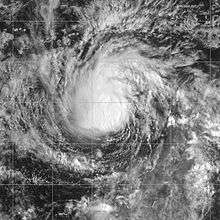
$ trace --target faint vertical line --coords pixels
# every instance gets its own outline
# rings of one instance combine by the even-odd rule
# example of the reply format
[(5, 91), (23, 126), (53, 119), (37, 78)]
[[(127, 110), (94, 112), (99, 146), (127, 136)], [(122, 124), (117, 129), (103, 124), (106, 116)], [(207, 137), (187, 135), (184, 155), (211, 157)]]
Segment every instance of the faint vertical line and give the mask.
[[(209, 43), (211, 44), (210, 47), (210, 56), (209, 63), (210, 71), (209, 69), (210, 73), (210, 77), (212, 81), (213, 76), (212, 75), (212, 52), (211, 45), (213, 44)], [(210, 3), (209, 8), (210, 23), (210, 28), (212, 29), (213, 28), (212, 19), (212, 0), (209, 0)], [(211, 41), (211, 34), (210, 36), (210, 43)]]
[(54, 178), (53, 165), (52, 167), (52, 182), (51, 187), (52, 185), (51, 189), (52, 187), (52, 220), (54, 219), (54, 187), (53, 182)]
[[(173, 132), (173, 126), (174, 125), (168, 127), (168, 145), (172, 144), (176, 144), (174, 143), (173, 142), (173, 135), (174, 137)], [(172, 48), (174, 41), (176, 44), (175, 39), (173, 41), (173, 37), (174, 35), (170, 37), (170, 43), (169, 41), (170, 47), (170, 58), (172, 58)], [(172, 114), (171, 113), (168, 119), (169, 121), (172, 117)], [(173, 111), (173, 107), (171, 105), (170, 109)]]
[[(92, 90), (91, 88), (92, 92), (92, 118), (93, 116), (92, 121), (93, 126), (95, 123), (95, 108), (94, 104), (95, 106), (94, 101), (94, 77), (93, 79), (94, 72), (93, 72), (91, 77), (92, 83), (91, 81), (92, 85)], [(92, 135), (94, 136), (93, 138), (95, 138), (95, 132), (94, 134), (94, 130)], [(95, 72), (96, 68), (96, 66), (94, 69)], [(94, 152), (94, 147), (93, 149), (93, 154)]]
[[(13, 217), (12, 216), (13, 220), (15, 216), (15, 182), (14, 177), (15, 179), (14, 166), (15, 163), (14, 158), (15, 146), (11, 143), (9, 143), (13, 146), (11, 146), (12, 150), (12, 186), (13, 194), (12, 209), (12, 215)], [(13, 5), (12, 8), (10, 12), (10, 18), (12, 30), (12, 34), (14, 38), (14, 23), (13, 14), (12, 9), (13, 11)], [(12, 44), (11, 53), (13, 56), (14, 50), (14, 42)], [(12, 0), (12, 6), (14, 2), (14, 1), (15, 0)]]
[[(92, 184), (92, 199), (94, 197), (95, 191), (94, 184)], [(93, 157), (95, 161), (95, 154), (94, 145), (92, 145), (92, 148), (93, 152), (92, 159)]]
[(12, 208), (13, 216), (13, 220), (14, 218), (15, 214), (14, 216), (15, 210), (14, 211), (15, 208), (15, 181), (14, 177), (15, 179), (14, 166), (15, 162), (14, 161), (14, 157), (15, 147), (16, 146), (12, 145), (12, 173), (13, 171), (12, 176), (13, 176), (12, 181), (13, 196)]
[(52, 177), (51, 181), (50, 186), (51, 184), (51, 191), (52, 189), (51, 194), (51, 199), (52, 203), (51, 210), (51, 216), (52, 220), (54, 219), (54, 164), (52, 164), (51, 169), (52, 169), (51, 172), (51, 179)]
[[(210, 24), (211, 31), (210, 40), (210, 57), (209, 61), (210, 71), (210, 78), (211, 82), (213, 78), (212, 71), (212, 48), (211, 50), (212, 46), (212, 42), (211, 44), (212, 36), (212, 31), (213, 27), (212, 20), (212, 0), (209, 0), (209, 5), (210, 3), (209, 8)], [(210, 209), (209, 218), (211, 220), (212, 218), (212, 208)]]

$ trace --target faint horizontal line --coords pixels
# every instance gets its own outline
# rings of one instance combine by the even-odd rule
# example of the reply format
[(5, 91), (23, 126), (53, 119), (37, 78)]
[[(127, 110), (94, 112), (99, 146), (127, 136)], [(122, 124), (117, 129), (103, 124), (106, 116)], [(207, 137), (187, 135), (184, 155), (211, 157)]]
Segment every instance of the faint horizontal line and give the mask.
[[(27, 20), (16, 20), (10, 19), (12, 20), (8, 19), (10, 20), (3, 20), (0, 22), (9, 21), (10, 21), (14, 23), (23, 23), (27, 22), (38, 23), (44, 23), (46, 22), (42, 20), (42, 21)], [(60, 23), (60, 24), (67, 23), (77, 23), (77, 22), (73, 20), (74, 21), (68, 21), (62, 20), (64, 21), (56, 21), (54, 22), (55, 24)]]
[[(140, 144), (140, 142), (134, 143), (128, 143), (130, 142), (124, 143), (114, 143), (114, 141), (118, 138), (115, 138), (111, 143), (111, 140), (108, 141), (110, 142), (106, 142), (106, 139), (104, 143), (102, 142), (100, 142), (98, 143), (99, 140), (95, 141), (95, 138), (96, 139), (100, 139), (95, 137), (97, 136), (93, 135), (95, 136), (90, 138), (93, 139), (94, 139), (94, 143), (93, 141), (89, 142), (73, 142), (71, 143), (71, 147), (75, 147), (72, 145), (81, 145), (81, 146), (85, 145), (90, 146), (91, 144), (91, 147), (94, 146), (94, 148), (99, 146), (104, 145), (107, 147), (107, 145), (117, 145), (119, 146), (130, 145), (128, 146), (133, 145)], [(161, 144), (164, 146), (169, 146), (175, 144), (186, 144), (188, 143), (176, 142), (169, 142)], [(141, 144), (146, 144), (150, 145), (149, 144), (153, 146), (155, 145), (159, 145), (161, 143), (159, 142), (155, 142), (151, 143), (147, 142), (141, 142)], [(108, 136), (107, 134), (106, 136)], [(104, 137), (103, 139), (105, 139)], [(102, 139), (101, 141), (103, 141)], [(59, 145), (58, 143), (57, 145)], [(11, 150), (13, 150), (12, 148)], [(92, 153), (91, 151), (90, 153)], [(74, 137), (74, 134), (73, 135)]]
[[(69, 183), (63, 184), (57, 184), (49, 183), (47, 184), (0, 184), (0, 186), (88, 186), (86, 187), (96, 188), (94, 187), (96, 186), (92, 187), (92, 185), (86, 184), (73, 184)], [(186, 184), (182, 184), (168, 183), (162, 183), (158, 184), (141, 184), (141, 186), (154, 186), (171, 185), (179, 185), (183, 186)], [(128, 186), (129, 184), (129, 183), (127, 184), (119, 184), (119, 186)], [(220, 186), (220, 184), (211, 184), (215, 186)]]
[(76, 102), (76, 104), (79, 103), (95, 103), (93, 104), (98, 103), (105, 103), (108, 104), (106, 103), (111, 104), (117, 104), (130, 103), (128, 102), (97, 102), (93, 101), (95, 102)]
[[(108, 104), (106, 103), (111, 104), (130, 104), (130, 102), (75, 102), (75, 104), (90, 103), (99, 104), (97, 103), (103, 104), (101, 103), (106, 104)], [(40, 101), (38, 102), (39, 101), (35, 101), (30, 103), (40, 103)], [(53, 103), (57, 103), (55, 100), (54, 102), (50, 102)], [(26, 102), (22, 102), (20, 103), (24, 103)]]
[(90, 186), (91, 188), (91, 185), (87, 184), (73, 184), (75, 183), (71, 184), (72, 183), (66, 184), (57, 184), (49, 183), (47, 184), (0, 184), (0, 186)]

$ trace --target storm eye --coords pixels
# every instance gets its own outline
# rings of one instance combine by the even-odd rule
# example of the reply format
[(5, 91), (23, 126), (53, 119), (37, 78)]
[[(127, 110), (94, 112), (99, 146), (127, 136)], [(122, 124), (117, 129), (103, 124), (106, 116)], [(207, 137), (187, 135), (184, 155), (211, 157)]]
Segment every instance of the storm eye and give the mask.
[(79, 128), (84, 129), (89, 132), (91, 132), (95, 135), (111, 132), (117, 131), (123, 128), (125, 124), (129, 121), (130, 104), (126, 98), (129, 92), (129, 86), (125, 81), (123, 73), (120, 68), (120, 61), (114, 58), (107, 58), (99, 61), (97, 65), (93, 71), (87, 73), (87, 79), (82, 81), (76, 88), (76, 93), (74, 94), (73, 115), (74, 120), (76, 124)]

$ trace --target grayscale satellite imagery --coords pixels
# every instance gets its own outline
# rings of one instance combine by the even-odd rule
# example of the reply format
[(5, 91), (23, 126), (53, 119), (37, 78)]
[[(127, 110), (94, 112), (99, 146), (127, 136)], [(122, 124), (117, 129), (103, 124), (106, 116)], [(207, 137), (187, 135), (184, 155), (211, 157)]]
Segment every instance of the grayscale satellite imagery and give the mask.
[(220, 0), (0, 0), (0, 220), (220, 220)]

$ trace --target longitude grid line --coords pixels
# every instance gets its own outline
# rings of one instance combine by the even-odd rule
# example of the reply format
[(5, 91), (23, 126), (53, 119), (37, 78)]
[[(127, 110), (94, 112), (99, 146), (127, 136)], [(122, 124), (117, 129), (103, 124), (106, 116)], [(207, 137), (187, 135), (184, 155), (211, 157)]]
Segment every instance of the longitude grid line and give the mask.
[[(209, 62), (210, 79), (212, 80), (212, 50), (210, 45), (210, 52), (209, 50), (210, 55), (209, 53), (210, 57)], [(210, 26), (211, 30), (213, 28), (212, 21), (212, 0), (209, 0), (210, 4), (209, 8), (210, 6), (209, 10), (210, 24), (211, 28)], [(209, 37), (211, 37), (210, 35)]]
[[(15, 162), (14, 158), (15, 154), (14, 156), (15, 151), (15, 147), (12, 143), (11, 149), (12, 147), (12, 171), (13, 169), (12, 173), (13, 177), (12, 175), (12, 186), (13, 194), (12, 198), (13, 196), (12, 207), (12, 217), (14, 220), (15, 214), (15, 192), (14, 194), (15, 190), (15, 168), (14, 170)], [(13, 16), (12, 10), (11, 9), (10, 15), (10, 19), (11, 23), (10, 23), (12, 30), (12, 34), (14, 37), (14, 21), (12, 16)], [(15, 53), (14, 52), (14, 43), (12, 43), (11, 54)], [(14, 0), (12, 0), (12, 5), (14, 2)]]
[[(212, 0), (209, 0), (210, 5), (209, 6), (209, 12), (210, 22), (211, 30), (213, 28), (212, 21)], [(209, 66), (210, 64), (210, 71), (209, 69), (210, 73), (210, 78), (212, 81), (212, 50), (210, 45), (210, 61)], [(209, 219), (211, 220), (212, 218), (212, 209), (211, 207), (209, 214)]]
[[(92, 87), (91, 90), (92, 96), (92, 100), (94, 100), (94, 81), (93, 81), (94, 79), (92, 74), (91, 79), (91, 83)], [(94, 105), (96, 104), (92, 103), (92, 124), (94, 124), (95, 116), (95, 107)], [(92, 184), (91, 193), (93, 198), (94, 194), (94, 185)], [(94, 145), (92, 145), (92, 154), (94, 155), (91, 155), (91, 159), (92, 158), (95, 156), (94, 153)], [(93, 136), (95, 137), (95, 135), (93, 132)]]
[[(171, 128), (173, 127), (169, 128), (168, 137), (167, 136), (168, 140), (168, 143), (162, 145), (166, 147), (165, 145), (167, 145), (167, 146), (171, 144), (171, 145), (175, 145), (178, 144), (177, 140), (172, 141), (174, 140), (172, 139), (174, 135), (173, 134), (173, 128)], [(174, 37), (173, 35), (170, 39), (170, 43), (169, 41), (170, 47), (170, 54), (172, 54), (173, 40), (175, 43), (175, 39), (172, 38)], [(155, 146), (157, 143), (156, 141)]]
[(52, 211), (51, 209), (52, 216), (52, 220), (54, 219), (54, 182), (53, 184), (54, 178), (54, 174), (53, 170), (54, 166), (53, 168), (54, 164), (52, 167), (52, 172), (51, 170), (52, 176), (52, 182), (51, 187), (52, 193), (51, 191), (52, 195), (51, 194), (52, 198)]
[[(52, 195), (51, 194), (52, 197), (52, 207), (51, 205), (52, 211), (51, 209), (52, 217), (51, 215), (52, 219), (53, 220), (54, 220), (54, 165), (55, 167), (54, 163), (51, 167), (52, 171), (51, 169), (51, 176), (52, 180), (51, 187), (52, 193), (51, 191)], [(50, 49), (54, 49), (52, 48), (53, 46), (53, 41), (51, 41), (50, 45)], [(48, 36), (51, 37), (51, 31), (48, 33), (46, 33), (50, 35)]]

